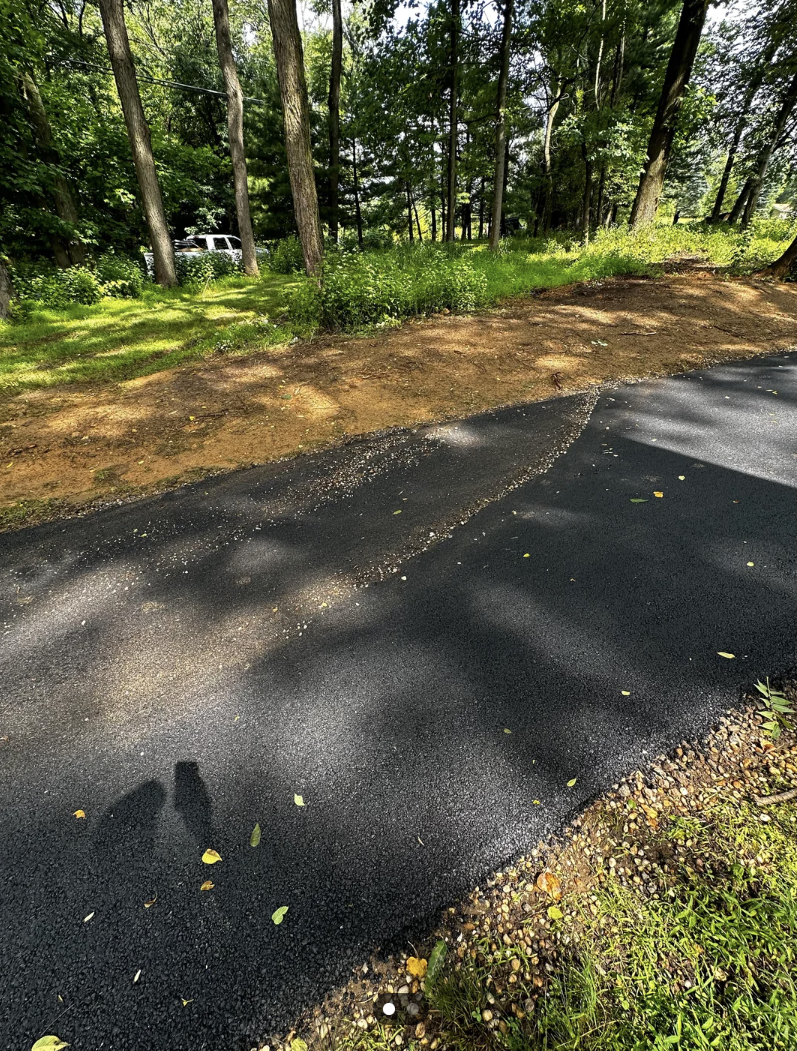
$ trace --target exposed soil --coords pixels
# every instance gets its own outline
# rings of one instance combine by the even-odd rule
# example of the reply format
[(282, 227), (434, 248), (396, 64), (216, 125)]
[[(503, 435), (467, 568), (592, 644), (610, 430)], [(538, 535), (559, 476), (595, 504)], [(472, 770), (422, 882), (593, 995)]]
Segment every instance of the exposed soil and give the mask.
[(720, 279), (700, 272), (654, 280), (637, 278), (609, 280), (543, 292), (476, 316), (439, 316), (363, 337), (329, 336), (237, 357), (219, 358), (111, 386), (70, 386), (24, 393), (0, 402), (0, 521), (7, 527), (128, 495), (149, 492), (213, 472), (266, 461), (333, 444), (353, 435), (466, 415), (501, 405), (570, 393), (608, 381), (678, 372), (725, 360), (775, 352), (797, 344), (797, 286)]

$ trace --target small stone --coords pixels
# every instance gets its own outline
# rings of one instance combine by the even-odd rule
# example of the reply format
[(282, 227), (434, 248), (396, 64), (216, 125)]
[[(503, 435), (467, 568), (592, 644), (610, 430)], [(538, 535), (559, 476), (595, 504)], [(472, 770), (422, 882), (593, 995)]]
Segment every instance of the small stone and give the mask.
[(418, 1016), (420, 1012), (420, 1008), (418, 1003), (412, 1001), (407, 1004), (406, 1009), (406, 1013), (410, 1018), (414, 1018)]
[(418, 1039), (422, 1039), (425, 1035), (426, 1030), (423, 1022), (419, 1022), (415, 1029), (415, 1037)]

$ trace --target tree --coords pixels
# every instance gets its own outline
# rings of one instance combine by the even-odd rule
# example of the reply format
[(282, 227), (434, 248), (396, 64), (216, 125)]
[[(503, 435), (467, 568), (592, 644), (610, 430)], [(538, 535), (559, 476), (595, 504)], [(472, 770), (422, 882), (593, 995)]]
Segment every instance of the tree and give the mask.
[(767, 267), (760, 271), (758, 276), (767, 277), (773, 277), (777, 279), (785, 279), (794, 268), (797, 268), (797, 236), (780, 257)]
[(156, 282), (168, 288), (177, 284), (173, 247), (168, 228), (157, 174), (152, 151), (150, 133), (143, 110), (125, 20), (122, 0), (98, 0), (112, 67), (126, 125), (152, 247)]
[(646, 160), (632, 208), (630, 221), (633, 229), (653, 220), (657, 211), (675, 134), (679, 111), (688, 85), (703, 29), (709, 0), (684, 0), (678, 27), (666, 71), (658, 108), (649, 140)]
[(341, 0), (332, 0), (333, 33), (328, 104), (329, 110), (329, 146), (330, 214), (330, 236), (333, 241), (337, 243), (339, 222), (340, 146), (340, 106), (343, 30)]
[(450, 19), (450, 88), (449, 111), (449, 139), (447, 193), (447, 220), (445, 240), (454, 242), (456, 231), (457, 175), (459, 54), (459, 42), (461, 27), (461, 17), (460, 0), (451, 0)]
[(306, 272), (310, 275), (319, 275), (323, 261), (323, 245), (311, 147), (309, 109), (301, 36), (299, 30), (295, 0), (267, 0), (282, 102), (288, 168), (296, 219)]
[(235, 61), (232, 51), (227, 0), (213, 0), (213, 13), (219, 62), (223, 74), (227, 98), (227, 118), (230, 155), (232, 160), (237, 218), (242, 250), (242, 261), (245, 273), (255, 277), (259, 273), (250, 213), (247, 172), (243, 133), (243, 99)]
[(797, 104), (797, 73), (795, 73), (785, 91), (766, 141), (759, 154), (756, 165), (751, 175), (741, 223), (743, 229), (747, 227), (757, 205), (763, 181), (773, 154), (780, 142), (790, 118)]
[(13, 288), (9, 272), (5, 260), (0, 256), (0, 319), (7, 319), (10, 313), (10, 306), (13, 295)]
[(506, 106), (509, 71), (513, 10), (513, 0), (505, 0), (504, 4), (503, 25), (500, 56), (500, 69), (497, 87), (497, 119), (495, 137), (495, 169), (491, 224), (489, 246), (492, 251), (497, 251), (500, 239), (507, 146), (506, 123)]

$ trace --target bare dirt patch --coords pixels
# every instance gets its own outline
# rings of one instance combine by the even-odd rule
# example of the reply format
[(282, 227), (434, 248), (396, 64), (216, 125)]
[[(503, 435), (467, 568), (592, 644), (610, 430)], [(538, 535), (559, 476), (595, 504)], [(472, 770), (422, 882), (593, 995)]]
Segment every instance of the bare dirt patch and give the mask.
[(575, 392), (608, 381), (678, 372), (721, 361), (778, 351), (797, 344), (797, 287), (752, 281), (718, 279), (705, 272), (658, 279), (618, 279), (547, 291), (476, 316), (440, 316), (364, 337), (329, 336), (233, 358), (221, 358), (110, 386), (68, 387), (24, 393), (0, 402), (0, 511), (7, 526), (77, 509), (100, 501), (152, 491), (212, 472), (268, 461), (339, 442), (353, 435), (467, 415), (496, 406)]

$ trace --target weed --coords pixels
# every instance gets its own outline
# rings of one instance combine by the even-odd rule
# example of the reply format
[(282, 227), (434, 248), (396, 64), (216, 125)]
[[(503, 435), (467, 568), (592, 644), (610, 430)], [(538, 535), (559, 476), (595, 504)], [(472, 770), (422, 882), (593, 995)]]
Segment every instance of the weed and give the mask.
[(793, 714), (794, 710), (784, 693), (771, 687), (768, 676), (765, 684), (757, 680), (755, 687), (759, 694), (758, 701), (765, 716), (765, 720), (762, 725), (769, 733), (773, 739), (777, 739), (781, 733), (782, 729), (792, 729), (792, 724), (788, 717)]

